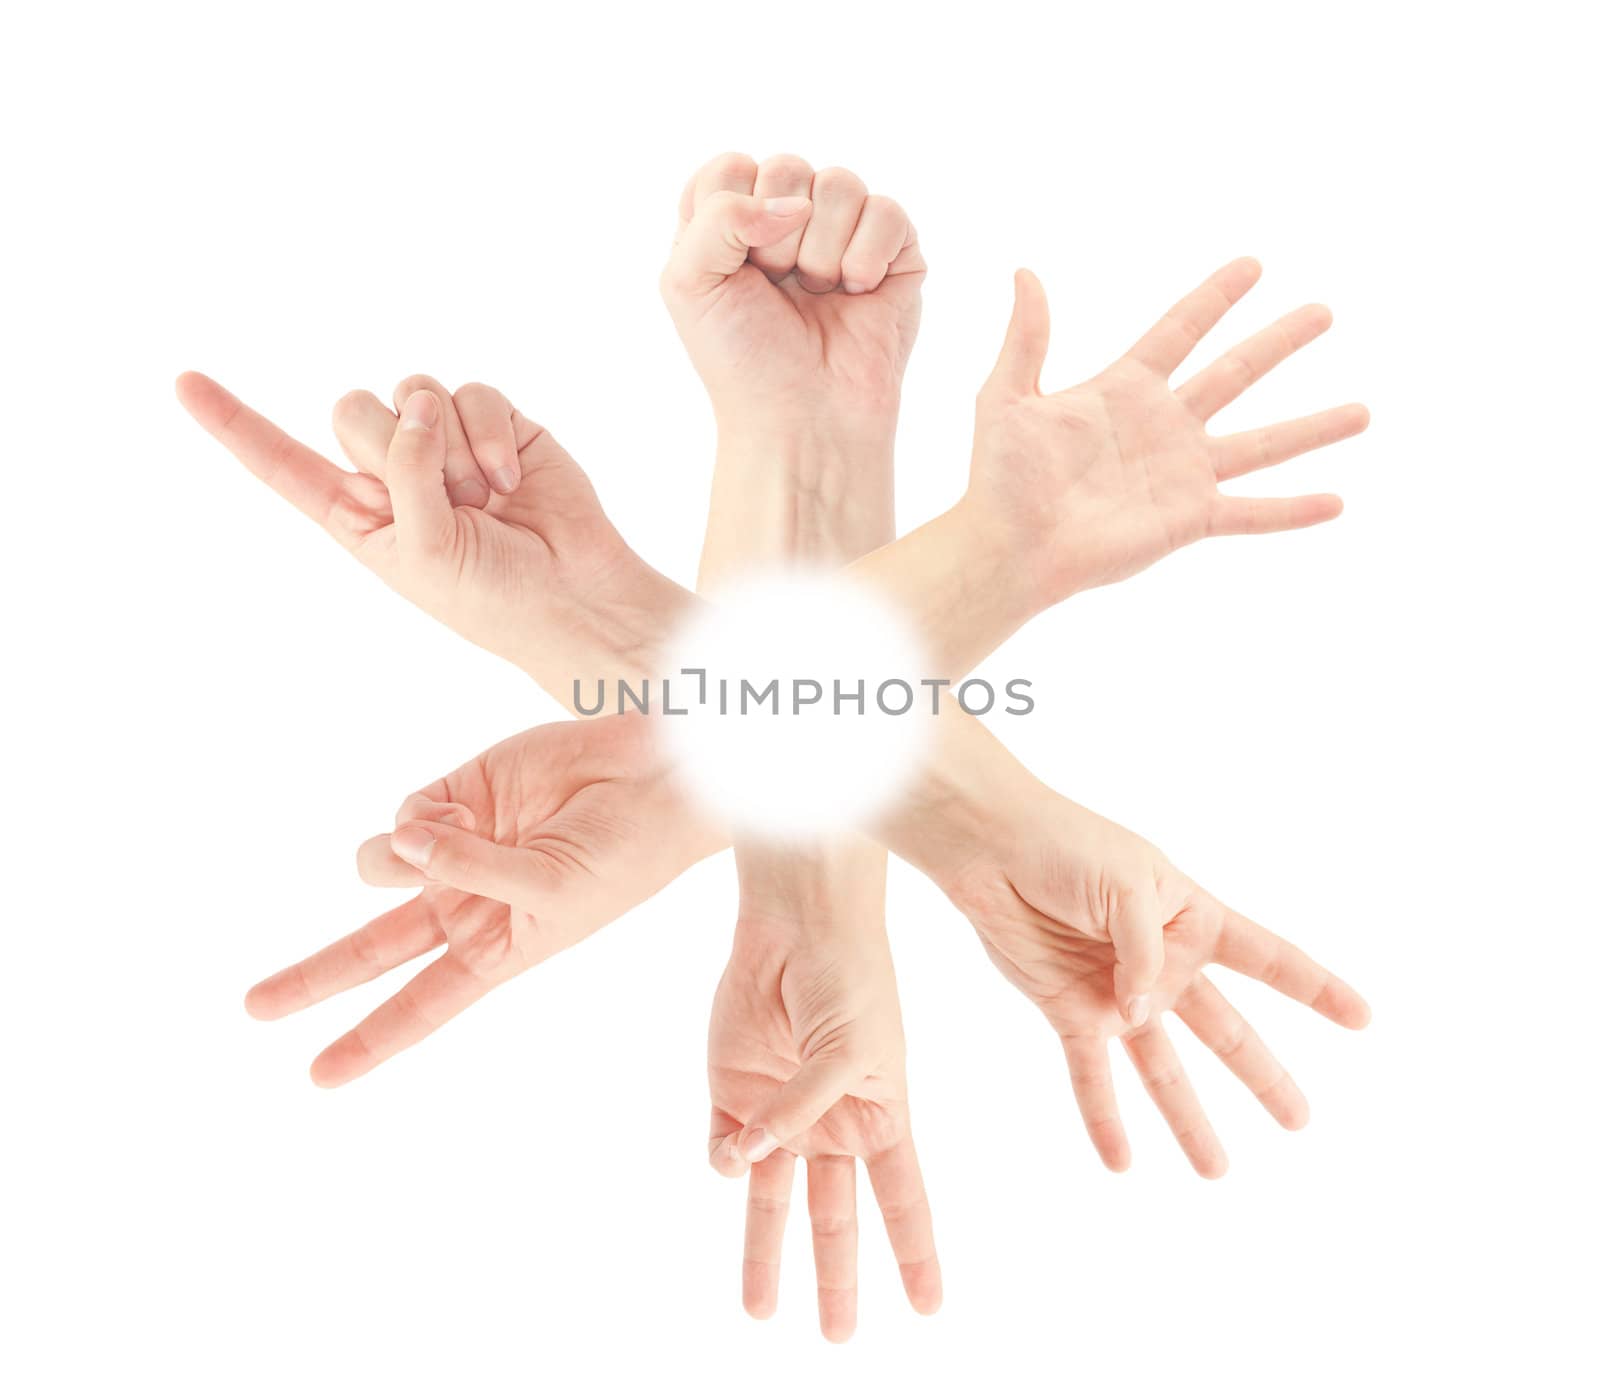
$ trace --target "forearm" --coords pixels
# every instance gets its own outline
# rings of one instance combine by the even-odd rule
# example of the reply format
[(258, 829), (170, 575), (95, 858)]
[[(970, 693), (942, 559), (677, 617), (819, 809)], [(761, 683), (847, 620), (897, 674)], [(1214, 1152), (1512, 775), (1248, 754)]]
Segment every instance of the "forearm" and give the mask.
[(979, 720), (952, 708), (940, 715), (933, 747), (914, 780), (892, 809), (870, 828), (874, 838), (950, 893), (958, 891), (962, 881), (975, 870), (996, 859), (998, 845), (1020, 841), (1036, 828), (1041, 805), (1056, 796), (1027, 770)]
[(585, 716), (617, 713), (620, 684), (639, 690), (671, 673), (667, 648), (673, 634), (700, 603), (698, 597), (653, 568), (629, 550), (616, 571), (577, 600), (530, 615), (516, 644), (513, 662), (569, 711)]
[(964, 499), (947, 511), (900, 538), (851, 564), (850, 573), (900, 611), (925, 653), (929, 665), (926, 677), (962, 678), (1049, 603), (1031, 576), (1030, 555), (1015, 553), (1002, 538), (999, 528), (986, 522), (977, 506)]
[[(784, 565), (834, 570), (893, 539), (893, 412), (878, 429), (831, 430), (823, 419), (762, 433), (721, 427), (699, 586), (703, 594), (736, 581), (741, 573)], [(802, 845), (736, 839), (741, 919), (803, 927), (812, 932), (884, 927), (886, 854), (881, 846), (864, 838), (843, 835)]]

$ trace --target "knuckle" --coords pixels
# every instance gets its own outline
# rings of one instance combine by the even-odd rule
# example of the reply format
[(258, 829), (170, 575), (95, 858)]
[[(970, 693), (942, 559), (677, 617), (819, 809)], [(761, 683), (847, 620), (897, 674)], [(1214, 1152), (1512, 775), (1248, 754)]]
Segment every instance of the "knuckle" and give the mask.
[(437, 385), (432, 377), (421, 373), (417, 373), (405, 376), (395, 388), (395, 396), (402, 400), (417, 392), (424, 390), (437, 390)]
[(796, 155), (781, 153), (769, 157), (761, 162), (757, 172), (758, 183), (787, 183), (810, 180), (814, 173), (808, 161)]
[(737, 151), (727, 151), (712, 158), (703, 166), (697, 179), (701, 181), (743, 179), (747, 177), (753, 180), (757, 172), (756, 162), (750, 155)]
[(902, 205), (896, 200), (888, 196), (873, 194), (865, 198), (865, 211), (872, 213), (875, 217), (890, 225), (909, 226), (909, 218)]
[(862, 179), (850, 170), (840, 167), (829, 167), (816, 173), (813, 180), (813, 200), (818, 202), (841, 203), (852, 201), (864, 201), (867, 194), (866, 186)]
[(503, 397), (499, 390), (485, 383), (473, 381), (464, 384), (455, 391), (453, 397), (457, 402), (472, 405), (502, 405)]

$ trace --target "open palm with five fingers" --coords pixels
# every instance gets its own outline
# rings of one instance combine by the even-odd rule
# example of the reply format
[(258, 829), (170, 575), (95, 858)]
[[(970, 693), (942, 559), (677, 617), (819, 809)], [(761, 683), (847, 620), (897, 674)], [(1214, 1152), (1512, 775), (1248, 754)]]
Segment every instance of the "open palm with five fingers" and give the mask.
[(744, 1305), (755, 1317), (768, 1317), (776, 1307), (780, 1253), (796, 1157), (805, 1159), (822, 1332), (832, 1341), (848, 1338), (856, 1325), (856, 1160), (864, 1161), (911, 1304), (925, 1314), (939, 1307), (942, 1291), (927, 1200), (910, 1130), (903, 1033), (887, 937), (879, 919), (839, 920), (836, 925), (797, 924), (792, 917), (761, 918), (747, 908), (741, 913), (733, 948), (713, 1003), (708, 1062), (712, 1102), (711, 1165), (731, 1178), (749, 1174), (744, 1271)]
[(1336, 517), (1343, 507), (1335, 495), (1309, 495), (1284, 500), (1226, 496), (1218, 484), (1358, 434), (1369, 421), (1365, 407), (1352, 403), (1296, 420), (1233, 435), (1212, 438), (1205, 423), (1266, 372), (1330, 327), (1332, 314), (1319, 304), (1299, 308), (1239, 345), (1175, 389), (1169, 379), (1201, 339), (1259, 278), (1260, 265), (1242, 258), (1223, 268), (1171, 309), (1130, 351), (1093, 379), (1060, 393), (1041, 393), (1039, 383), (1050, 336), (1044, 291), (1032, 273), (1018, 271), (1013, 315), (998, 362), (979, 395), (972, 467), (965, 503), (1002, 537), (1008, 550), (1034, 566), (1040, 605), (1050, 605), (1076, 590), (1125, 579), (1182, 546), (1212, 535), (1265, 533), (1311, 526)]
[(722, 843), (685, 802), (671, 771), (658, 757), (648, 725), (639, 717), (610, 717), (589, 721), (551, 723), (514, 736), (404, 800), (393, 831), (364, 842), (357, 856), (363, 878), (375, 885), (423, 887), (419, 894), (328, 947), (253, 987), (246, 1004), (257, 1018), (277, 1019), (370, 980), (443, 945), (445, 951), (314, 1061), (311, 1075), (322, 1086), (342, 1085), (420, 1040), (498, 985), (586, 937), (656, 892)]

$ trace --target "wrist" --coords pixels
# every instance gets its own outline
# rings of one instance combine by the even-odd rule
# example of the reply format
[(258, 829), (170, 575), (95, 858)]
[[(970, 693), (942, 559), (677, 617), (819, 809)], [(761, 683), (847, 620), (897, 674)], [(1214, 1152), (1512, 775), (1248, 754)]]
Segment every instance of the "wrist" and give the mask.
[(790, 937), (815, 937), (858, 934), (869, 928), (882, 928), (885, 911), (886, 858), (882, 848), (863, 838), (843, 835), (802, 844), (777, 844), (743, 841), (734, 845), (739, 877), (741, 926)]
[(718, 521), (708, 531), (701, 572), (701, 589), (739, 571), (768, 563), (775, 557), (831, 568), (841, 566), (891, 541), (894, 535), (894, 411), (868, 421), (847, 422), (833, 415), (774, 415), (754, 422), (720, 417), (711, 504)]
[(597, 697), (604, 712), (616, 712), (619, 680), (639, 689), (664, 674), (669, 641), (698, 603), (698, 598), (629, 552), (625, 570), (595, 584), (578, 600), (569, 601), (554, 610), (542, 606), (524, 622), (522, 643), (516, 664), (570, 711), (576, 711), (580, 689), (585, 706), (579, 715), (594, 715)]
[(873, 829), (877, 839), (955, 898), (975, 877), (1003, 867), (1003, 853), (1012, 844), (1033, 837), (1039, 816), (1048, 811), (1052, 792), (1025, 769), (975, 718), (958, 712), (942, 717), (933, 749), (903, 798)]

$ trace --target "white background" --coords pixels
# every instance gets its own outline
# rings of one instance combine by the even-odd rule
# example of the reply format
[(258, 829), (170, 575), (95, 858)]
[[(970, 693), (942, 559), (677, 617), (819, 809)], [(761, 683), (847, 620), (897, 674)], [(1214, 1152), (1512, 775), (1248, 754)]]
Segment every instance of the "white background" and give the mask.
[[(33, 6), (8, 18), (4, 49), (4, 355), (7, 931), (0, 981), (6, 1132), (0, 1373), (21, 1380), (229, 1380), (972, 1379), (988, 1369), (1090, 1380), (1574, 1377), (1592, 1368), (1594, 1056), (1596, 333), (1593, 70), (1561, 6), (1004, 6), (938, 19), (934, 6), (565, 6)], [(1193, 1176), (1125, 1064), (1118, 1071), (1136, 1162), (1122, 1178), (1101, 1170), (1078, 1124), (1058, 1044), (939, 894), (901, 868), (890, 896), (916, 1119), (947, 1283), (938, 1317), (912, 1315), (864, 1196), (861, 1331), (841, 1349), (816, 1333), (805, 1217), (793, 1217), (780, 1314), (757, 1324), (738, 1308), (743, 1191), (705, 1167), (704, 1020), (734, 919), (732, 862), (725, 856), (349, 1089), (315, 1090), (305, 1063), (384, 993), (383, 983), (268, 1028), (244, 1016), (244, 988), (391, 903), (355, 880), (351, 853), (410, 789), (556, 708), (518, 675), (408, 608), (230, 460), (172, 402), (171, 377), (201, 367), (319, 446), (336, 396), (420, 370), (499, 383), (587, 466), (619, 526), (654, 564), (691, 581), (710, 475), (710, 415), (654, 292), (682, 181), (725, 148), (846, 164), (909, 207), (933, 267), (905, 396), (899, 460), (902, 528), (945, 507), (964, 483), (972, 396), (999, 345), (1014, 265), (1035, 268), (1053, 296), (1052, 385), (1093, 372), (1214, 266), (1248, 252), (1267, 268), (1218, 347), (1306, 300), (1330, 302), (1337, 326), (1223, 418), (1240, 427), (1357, 397), (1374, 410), (1367, 436), (1251, 481), (1263, 494), (1338, 489), (1348, 512), (1316, 533), (1210, 543), (1039, 618), (992, 666), (1037, 680), (1041, 714), (993, 723), (1043, 779), (1148, 836), (1216, 893), (1297, 941), (1365, 989), (1377, 1018), (1351, 1035), (1240, 978), (1220, 977), (1312, 1098), (1311, 1127), (1289, 1136), (1177, 1025), (1171, 1025), (1234, 1165), (1217, 1185)]]

